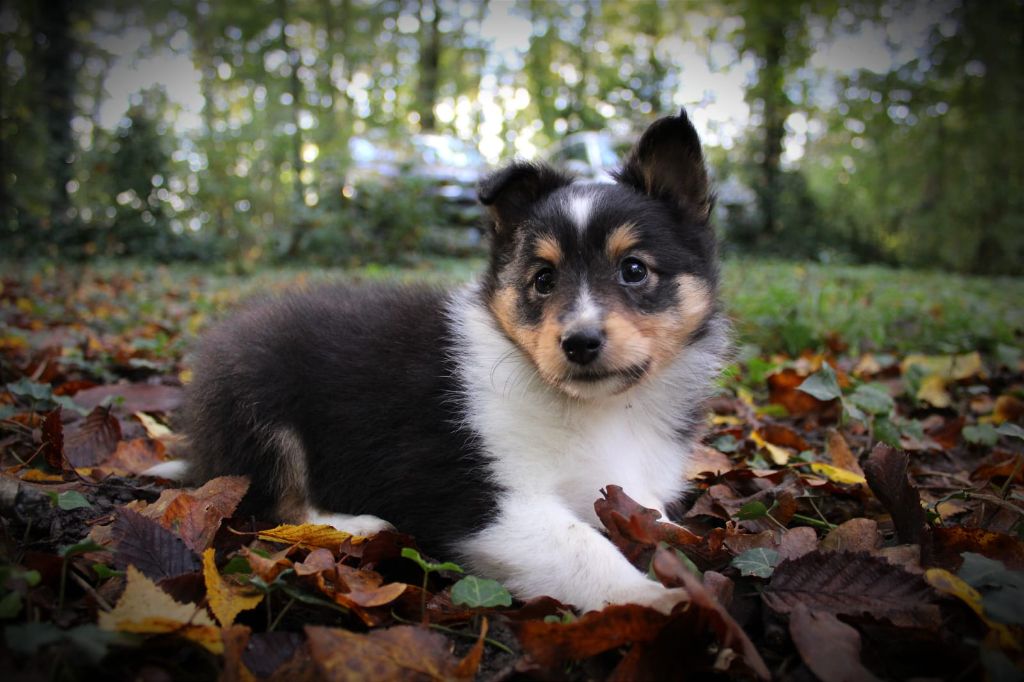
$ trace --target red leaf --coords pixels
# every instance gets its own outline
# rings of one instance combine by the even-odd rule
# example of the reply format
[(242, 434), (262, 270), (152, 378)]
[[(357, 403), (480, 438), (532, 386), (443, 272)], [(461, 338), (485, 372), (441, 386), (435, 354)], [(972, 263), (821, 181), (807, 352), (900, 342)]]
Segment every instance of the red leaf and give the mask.
[(570, 623), (548, 622), (533, 620), (514, 623), (513, 627), (525, 652), (540, 665), (550, 668), (566, 661), (582, 660), (633, 642), (639, 642), (653, 639), (671, 618), (651, 608), (633, 604), (609, 606), (600, 611), (590, 612)]
[(70, 464), (75, 467), (91, 467), (102, 461), (114, 452), (122, 435), (120, 423), (107, 407), (95, 407), (85, 419), (72, 425), (65, 434), (64, 443), (64, 452)]
[(699, 544), (702, 539), (679, 525), (658, 521), (661, 515), (658, 511), (641, 506), (624, 493), (621, 487), (609, 484), (606, 489), (601, 491), (604, 499), (595, 500), (595, 513), (608, 530), (610, 538), (625, 556), (635, 563), (660, 542), (666, 542), (673, 546), (680, 547)]
[(59, 407), (46, 414), (42, 426), (43, 453), (48, 466), (55, 471), (62, 471), (64, 467), (64, 444), (63, 425), (61, 419), (61, 407)]

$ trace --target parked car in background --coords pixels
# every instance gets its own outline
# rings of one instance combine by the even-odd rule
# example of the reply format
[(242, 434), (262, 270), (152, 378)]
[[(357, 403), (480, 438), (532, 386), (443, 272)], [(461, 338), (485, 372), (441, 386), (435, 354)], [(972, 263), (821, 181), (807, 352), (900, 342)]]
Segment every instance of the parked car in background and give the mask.
[(370, 182), (387, 185), (402, 173), (406, 177), (422, 179), (429, 193), (443, 201), (448, 215), (460, 223), (475, 221), (479, 215), (476, 197), (476, 184), (486, 167), (486, 160), (473, 145), (451, 135), (428, 133), (415, 134), (404, 140), (390, 140), (382, 134), (371, 133), (363, 136), (354, 136), (349, 141), (350, 164), (345, 175), (344, 192), (346, 197), (353, 197), (358, 193), (360, 185)]
[(620, 140), (606, 132), (587, 131), (570, 134), (553, 146), (546, 155), (549, 162), (566, 170), (582, 178), (603, 182), (614, 182), (610, 173), (619, 166), (622, 158), (629, 149), (630, 143), (625, 140)]

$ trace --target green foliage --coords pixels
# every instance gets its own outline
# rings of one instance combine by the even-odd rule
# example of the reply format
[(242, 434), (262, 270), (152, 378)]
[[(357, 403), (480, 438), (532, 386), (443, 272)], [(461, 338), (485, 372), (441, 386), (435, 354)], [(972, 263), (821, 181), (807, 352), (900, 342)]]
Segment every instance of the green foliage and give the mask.
[(745, 551), (736, 556), (731, 560), (730, 565), (739, 570), (741, 575), (763, 578), (770, 578), (781, 559), (778, 551), (767, 548), (754, 548)]
[(428, 561), (421, 556), (417, 550), (407, 547), (402, 549), (401, 556), (417, 563), (425, 574), (441, 571), (450, 571), (462, 574), (463, 570), (460, 566), (451, 562), (434, 563)]
[(467, 606), (471, 608), (487, 608), (501, 606), (512, 606), (512, 596), (497, 580), (484, 579), (473, 576), (466, 576), (452, 586), (451, 597), (454, 604)]
[(50, 498), (53, 505), (62, 510), (67, 511), (84, 508), (91, 508), (92, 504), (80, 493), (76, 491), (65, 491), (60, 493), (52, 492), (46, 493)]
[(811, 395), (819, 400), (826, 401), (832, 400), (841, 397), (842, 393), (837, 381), (835, 373), (831, 366), (825, 363), (819, 371), (809, 376), (797, 389)]

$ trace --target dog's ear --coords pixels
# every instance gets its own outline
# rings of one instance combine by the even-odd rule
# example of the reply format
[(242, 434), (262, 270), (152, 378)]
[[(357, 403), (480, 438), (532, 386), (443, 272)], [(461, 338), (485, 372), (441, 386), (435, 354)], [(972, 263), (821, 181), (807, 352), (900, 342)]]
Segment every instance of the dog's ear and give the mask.
[(530, 205), (559, 188), (570, 184), (573, 180), (572, 176), (562, 173), (547, 165), (520, 161), (516, 161), (482, 179), (478, 186), (478, 197), (481, 203), (489, 209), (494, 223), (494, 229), (497, 234), (508, 233), (527, 213)]
[(677, 204), (703, 221), (710, 216), (713, 200), (699, 137), (683, 109), (677, 116), (662, 118), (651, 124), (634, 147), (623, 167), (613, 175), (619, 182), (650, 196)]

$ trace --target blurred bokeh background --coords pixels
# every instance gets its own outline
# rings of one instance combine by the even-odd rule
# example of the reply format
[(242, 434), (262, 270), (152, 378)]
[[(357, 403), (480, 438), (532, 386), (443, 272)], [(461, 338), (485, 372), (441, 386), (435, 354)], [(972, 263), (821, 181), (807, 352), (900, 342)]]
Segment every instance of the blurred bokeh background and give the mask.
[(871, 262), (987, 274), (1020, 274), (1024, 257), (1024, 160), (1021, 151), (1024, 92), (1024, 5), (1018, 0), (978, 2), (867, 0), (862, 2), (631, 0), (148, 0), (142, 3), (9, 0), (0, 5), (0, 248), (7, 259), (155, 259), (251, 265), (290, 262), (330, 265), (401, 262), (424, 255), (479, 255), (482, 243), (473, 186), (481, 171), (513, 156), (553, 160), (584, 176), (603, 180), (646, 123), (685, 105), (703, 138), (718, 187), (717, 221), (726, 253), (845, 263)]

